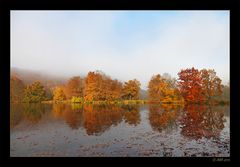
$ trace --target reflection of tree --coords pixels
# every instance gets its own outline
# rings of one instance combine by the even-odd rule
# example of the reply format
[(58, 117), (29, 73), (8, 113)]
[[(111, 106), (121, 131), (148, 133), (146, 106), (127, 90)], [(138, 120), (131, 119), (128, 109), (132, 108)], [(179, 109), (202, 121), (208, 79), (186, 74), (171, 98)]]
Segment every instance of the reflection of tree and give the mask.
[(53, 105), (52, 114), (53, 112), (53, 117), (57, 119), (64, 117), (62, 116), (64, 111), (65, 111), (65, 106), (67, 105), (63, 104), (59, 103), (59, 104), (54, 103)]
[(199, 139), (203, 137), (210, 138), (212, 137), (216, 138), (219, 136), (221, 131), (224, 127), (224, 111), (222, 108), (204, 105), (189, 105), (185, 106), (185, 111), (186, 113), (184, 117), (182, 118), (181, 123), (183, 124), (183, 128), (182, 129), (181, 134), (187, 137), (194, 139)]
[(72, 109), (72, 106), (67, 105), (63, 113), (63, 117), (67, 124), (73, 129), (77, 129), (82, 125), (83, 121), (83, 117), (82, 113), (83, 114), (82, 110), (76, 109)]
[(24, 110), (23, 115), (24, 113), (24, 118), (25, 118), (32, 123), (36, 123), (39, 122), (39, 121), (45, 113), (46, 109), (45, 111), (45, 105), (40, 103), (24, 103), (23, 106)]
[(23, 110), (23, 105), (19, 103), (14, 103), (16, 104), (11, 103), (10, 110), (10, 128), (12, 128), (19, 124), (23, 118), (23, 114), (24, 108)]
[(53, 111), (53, 116), (56, 118), (63, 118), (68, 125), (73, 129), (77, 129), (81, 126), (83, 121), (82, 114), (82, 110), (81, 106), (76, 104), (77, 105), (73, 105), (59, 104), (53, 104), (53, 108), (52, 113)]
[(124, 110), (123, 114), (125, 122), (126, 122), (130, 125), (135, 125), (135, 126), (140, 123), (141, 119), (140, 117), (139, 106), (137, 105), (127, 105), (125, 106), (125, 105), (121, 107), (124, 109)]
[(179, 110), (181, 109), (181, 106), (166, 104), (168, 105), (149, 105), (149, 117), (150, 125), (152, 126), (153, 130), (159, 131), (160, 132), (165, 129), (172, 129), (175, 124), (177, 118), (179, 114)]
[(84, 105), (84, 113), (83, 111), (84, 117), (84, 126), (88, 135), (97, 135), (101, 134), (113, 125), (117, 125), (122, 119), (122, 115), (121, 108), (116, 106), (110, 105), (105, 105), (107, 106), (101, 105)]
[(72, 103), (71, 105), (71, 109), (76, 112), (82, 112), (83, 110), (83, 104), (76, 103)]

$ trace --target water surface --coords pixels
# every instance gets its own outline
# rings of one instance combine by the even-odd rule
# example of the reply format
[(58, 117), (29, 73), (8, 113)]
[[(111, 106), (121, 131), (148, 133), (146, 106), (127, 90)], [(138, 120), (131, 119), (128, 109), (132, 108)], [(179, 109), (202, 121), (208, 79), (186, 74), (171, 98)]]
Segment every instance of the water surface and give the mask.
[(10, 156), (16, 157), (41, 156), (68, 156), (72, 157), (99, 156), (155, 156), (159, 157), (168, 156), (180, 157), (187, 156), (194, 156), (229, 157), (230, 153), (229, 106), (187, 105), (189, 106), (168, 105), (123, 105), (125, 106), (109, 105), (101, 106), (70, 104), (11, 104), (10, 123)]

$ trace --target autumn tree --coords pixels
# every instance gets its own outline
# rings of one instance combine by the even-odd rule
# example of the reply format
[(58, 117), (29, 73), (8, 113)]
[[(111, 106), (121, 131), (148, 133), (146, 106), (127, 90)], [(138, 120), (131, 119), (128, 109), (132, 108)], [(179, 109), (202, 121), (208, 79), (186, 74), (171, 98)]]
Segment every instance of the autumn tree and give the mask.
[(84, 99), (87, 100), (91, 100), (89, 101), (96, 100), (100, 100), (104, 99), (101, 97), (104, 96), (103, 87), (104, 87), (104, 83), (101, 81), (103, 80), (101, 74), (97, 72), (89, 72), (86, 78), (85, 83), (85, 92)]
[(46, 99), (46, 92), (42, 84), (38, 81), (37, 81), (32, 84), (27, 86), (24, 90), (24, 102), (30, 102), (28, 103), (35, 102), (40, 102)]
[(54, 90), (53, 95), (53, 100), (56, 101), (62, 101), (66, 99), (66, 96), (63, 90), (64, 89), (60, 87), (56, 87)]
[(202, 85), (203, 92), (206, 99), (206, 100), (210, 101), (213, 97), (216, 97), (221, 95), (223, 91), (223, 87), (221, 83), (221, 79), (217, 76), (215, 71), (213, 69), (205, 70), (207, 69), (203, 69), (199, 72), (201, 73)]
[(115, 80), (110, 79), (107, 81), (108, 85), (107, 83), (108, 87), (105, 89), (107, 92), (107, 100), (114, 100), (119, 99), (121, 98), (122, 84), (122, 83), (115, 79)]
[(152, 76), (151, 80), (149, 82), (148, 87), (148, 91), (149, 99), (152, 101), (160, 101), (161, 96), (162, 96), (160, 88), (164, 86), (165, 86), (162, 79), (160, 74), (159, 74)]
[(24, 90), (25, 86), (22, 80), (21, 80), (16, 76), (12, 75), (14, 76), (11, 76), (10, 81), (10, 102), (21, 102), (23, 98), (24, 94)]
[(176, 101), (180, 101), (181, 99), (180, 93), (178, 89), (175, 86), (175, 82), (173, 78), (172, 80), (170, 75), (169, 74), (167, 78), (165, 74), (164, 77), (159, 74), (155, 75), (154, 75), (149, 82), (148, 86), (148, 90), (149, 98), (151, 101), (171, 102)]
[(89, 72), (86, 78), (85, 85), (85, 89), (84, 96), (85, 100), (91, 100), (89, 101), (96, 100), (109, 100), (120, 99), (121, 95), (122, 85), (122, 83), (117, 80), (112, 80), (111, 77), (107, 76), (103, 73), (99, 71), (95, 71), (97, 72)]
[(131, 100), (135, 100), (139, 99), (140, 87), (141, 84), (140, 83), (138, 80), (134, 79), (135, 80), (129, 80), (129, 81), (124, 83), (124, 84), (122, 92), (122, 98), (125, 99)]
[(202, 102), (205, 100), (203, 87), (202, 86), (203, 82), (202, 80), (201, 73), (198, 69), (192, 68), (187, 68), (189, 69), (184, 69), (179, 72), (178, 75), (179, 76), (178, 80), (178, 84), (180, 91), (181, 95), (183, 96), (185, 101), (188, 102), (197, 103)]
[(84, 81), (81, 77), (77, 76), (73, 77), (68, 81), (68, 82), (65, 88), (65, 92), (67, 99), (69, 99), (73, 97), (73, 96), (78, 97), (83, 97), (84, 85)]

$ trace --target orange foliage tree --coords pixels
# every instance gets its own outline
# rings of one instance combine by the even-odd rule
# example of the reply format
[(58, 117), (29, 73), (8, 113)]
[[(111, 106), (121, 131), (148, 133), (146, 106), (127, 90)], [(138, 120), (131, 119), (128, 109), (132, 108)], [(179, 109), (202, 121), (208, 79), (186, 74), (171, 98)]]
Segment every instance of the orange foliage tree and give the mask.
[(205, 98), (209, 101), (214, 97), (219, 96), (222, 94), (223, 90), (223, 85), (221, 83), (221, 79), (217, 76), (215, 71), (213, 69), (205, 70), (207, 69), (203, 69), (199, 72), (201, 73), (202, 83), (202, 87)]
[(77, 76), (73, 77), (68, 81), (68, 82), (65, 88), (65, 92), (67, 99), (69, 99), (73, 97), (73, 96), (78, 97), (83, 97), (84, 86), (84, 82), (82, 78), (81, 80), (81, 77)]
[(107, 94), (107, 99), (110, 100), (120, 99), (121, 98), (122, 84), (122, 83), (115, 79), (116, 80), (113, 80), (109, 78), (107, 84), (108, 82), (108, 87), (106, 88)]
[(122, 98), (125, 99), (131, 100), (135, 100), (139, 99), (140, 87), (141, 84), (140, 83), (138, 80), (134, 79), (135, 80), (130, 80), (127, 82), (125, 82), (122, 90)]
[(84, 95), (85, 100), (91, 100), (89, 101), (96, 100), (110, 100), (119, 99), (121, 95), (122, 85), (118, 80), (112, 80), (111, 77), (107, 76), (103, 73), (98, 71), (94, 72), (89, 72), (86, 79), (85, 84), (85, 97)]

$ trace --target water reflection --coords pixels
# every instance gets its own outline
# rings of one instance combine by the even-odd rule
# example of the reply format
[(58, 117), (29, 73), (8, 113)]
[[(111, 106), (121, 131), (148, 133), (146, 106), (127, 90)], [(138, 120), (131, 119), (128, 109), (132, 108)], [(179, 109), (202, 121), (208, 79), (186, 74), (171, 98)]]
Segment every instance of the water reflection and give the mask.
[(177, 127), (176, 121), (180, 114), (181, 109), (182, 111), (182, 106), (176, 105), (168, 105), (165, 104), (161, 105), (149, 105), (149, 121), (152, 128), (156, 131), (161, 132), (164, 130), (170, 131)]
[(25, 104), (17, 104), (11, 105), (10, 118), (10, 128), (12, 128), (19, 124), (22, 120), (25, 120), (29, 122), (30, 123), (35, 124), (39, 122), (47, 109), (49, 109), (46, 105), (40, 104), (27, 104), (23, 103)]
[(24, 105), (20, 104), (16, 103), (18, 104), (11, 105), (10, 116), (10, 128), (13, 128), (21, 122), (23, 118), (23, 109), (24, 111), (23, 106)]
[(64, 119), (65, 121), (71, 129), (78, 129), (78, 128), (83, 126), (83, 110), (82, 105), (74, 104), (75, 105), (58, 104), (54, 104), (53, 107), (52, 111), (54, 118), (59, 119)]
[(83, 116), (84, 114), (84, 128), (85, 128), (88, 135), (99, 135), (101, 134), (112, 126), (116, 125), (122, 121), (122, 115), (121, 108), (120, 108), (116, 106), (109, 106), (101, 105), (97, 106), (91, 105), (84, 105)]
[(137, 105), (128, 105), (126, 106), (122, 106), (123, 111), (124, 109), (123, 116), (123, 117), (126, 123), (129, 123), (127, 124), (132, 125), (137, 126), (140, 122), (141, 120), (139, 106)]
[[(185, 107), (177, 105), (171, 105), (167, 104), (163, 105), (149, 105), (149, 111), (145, 110), (138, 105), (126, 105), (122, 106), (114, 105), (100, 105), (60, 104), (46, 105), (48, 104), (11, 104), (10, 121), (10, 128), (13, 128), (24, 120), (34, 124), (40, 123), (42, 119), (50, 117), (55, 120), (64, 120), (68, 127), (74, 130), (81, 128), (85, 129), (87, 135), (100, 135), (108, 130), (112, 127), (117, 126), (119, 123), (124, 122), (126, 126), (130, 126), (134, 127), (139, 125), (143, 121), (148, 121), (146, 120), (141, 120), (141, 111), (146, 111), (148, 115), (149, 123), (153, 130), (160, 133), (164, 130), (169, 132), (181, 125), (180, 133), (184, 136), (191, 139), (199, 139), (203, 137), (209, 138), (213, 137), (218, 138), (224, 126), (224, 116), (229, 107), (200, 105), (186, 105)], [(46, 115), (47, 112), (50, 115)]]
[(209, 138), (213, 137), (214, 138), (218, 138), (220, 135), (221, 130), (224, 128), (224, 120), (225, 122), (224, 115), (224, 108), (222, 107), (218, 107), (203, 105), (186, 105), (184, 109), (185, 113), (184, 117), (181, 120), (181, 124), (183, 125), (181, 133), (184, 136), (196, 140), (202, 138), (202, 137)]
[(53, 117), (56, 119), (61, 119), (63, 116), (63, 112), (65, 111), (66, 105), (64, 104), (53, 104), (52, 113)]
[(45, 114), (45, 105), (43, 105), (36, 103), (38, 104), (32, 103), (34, 104), (25, 104), (23, 105), (24, 111), (23, 113), (25, 118), (32, 123), (36, 123), (41, 120), (42, 116)]

